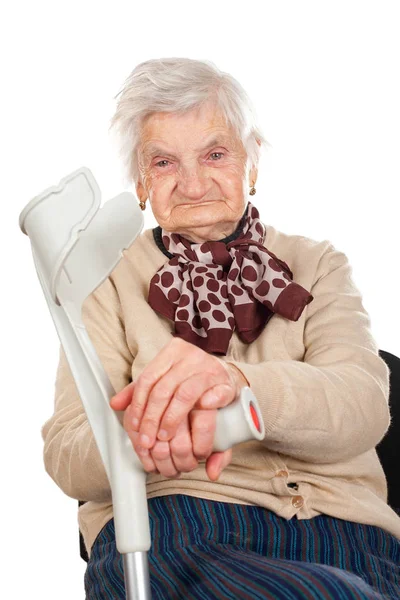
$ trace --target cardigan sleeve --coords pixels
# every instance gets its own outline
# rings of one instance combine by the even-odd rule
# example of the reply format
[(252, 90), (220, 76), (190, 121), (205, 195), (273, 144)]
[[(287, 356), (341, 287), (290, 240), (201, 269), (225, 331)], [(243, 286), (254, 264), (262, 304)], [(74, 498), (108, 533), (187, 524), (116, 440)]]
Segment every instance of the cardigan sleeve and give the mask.
[[(67, 495), (79, 500), (111, 501), (111, 491), (106, 472), (73, 377), (62, 346), (61, 347), (55, 385), (54, 414), (43, 426), (41, 431), (44, 442), (44, 464), (47, 472), (55, 482)], [(119, 391), (130, 382), (133, 357), (127, 345), (124, 326), (118, 294), (111, 279), (107, 278), (85, 301), (82, 310), (82, 318), (90, 338), (115, 390)]]
[(310, 291), (314, 298), (305, 310), (304, 342), (305, 350), (303, 361), (292, 360), (284, 361), (274, 360), (253, 364), (230, 360), (243, 372), (258, 400), (265, 424), (266, 432), (264, 443), (270, 449), (305, 461), (317, 463), (331, 463), (346, 460), (361, 454), (375, 447), (383, 437), (390, 424), (390, 415), (388, 406), (389, 392), (389, 370), (385, 362), (379, 355), (379, 350), (371, 333), (369, 316), (362, 304), (362, 296), (352, 280), (352, 269), (346, 256), (330, 243), (319, 262), (314, 283)]

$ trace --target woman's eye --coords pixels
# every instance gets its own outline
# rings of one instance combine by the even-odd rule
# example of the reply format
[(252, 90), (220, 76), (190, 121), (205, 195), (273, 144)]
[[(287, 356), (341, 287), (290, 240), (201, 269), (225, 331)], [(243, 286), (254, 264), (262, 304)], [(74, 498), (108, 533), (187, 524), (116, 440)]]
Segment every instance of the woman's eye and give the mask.
[[(218, 155), (221, 157), (223, 156), (223, 153), (219, 152), (214, 152), (209, 156)], [(219, 160), (218, 158), (217, 160)]]
[(156, 163), (156, 167), (157, 166), (163, 167), (168, 165), (164, 165), (161, 163), (166, 163), (170, 162), (165, 159), (162, 160)]

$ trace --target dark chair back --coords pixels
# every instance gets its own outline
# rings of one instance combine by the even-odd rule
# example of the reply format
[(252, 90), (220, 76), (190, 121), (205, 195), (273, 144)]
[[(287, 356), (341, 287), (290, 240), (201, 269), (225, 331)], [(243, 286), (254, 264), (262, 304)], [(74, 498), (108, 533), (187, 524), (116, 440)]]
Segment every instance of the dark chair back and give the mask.
[(399, 468), (400, 462), (400, 358), (386, 351), (380, 350), (378, 354), (384, 359), (390, 370), (390, 385), (389, 404), (391, 415), (391, 424), (385, 436), (376, 448), (377, 453), (385, 473), (388, 485), (388, 503), (400, 516), (400, 472)]
[[(388, 503), (400, 516), (400, 472), (399, 468), (400, 460), (400, 358), (386, 351), (380, 350), (379, 354), (389, 367), (390, 373), (390, 387), (389, 404), (392, 417), (390, 428), (383, 439), (376, 448), (377, 453), (385, 473), (388, 485)], [(86, 550), (81, 532), (79, 532), (80, 555), (84, 561), (88, 562), (88, 555)], [(78, 507), (85, 503), (83, 501), (79, 501)]]
[[(86, 549), (81, 531), (79, 531), (79, 541), (80, 555), (82, 559), (87, 563), (89, 559), (88, 554)], [(78, 501), (78, 509), (82, 504), (86, 503), (83, 501)]]

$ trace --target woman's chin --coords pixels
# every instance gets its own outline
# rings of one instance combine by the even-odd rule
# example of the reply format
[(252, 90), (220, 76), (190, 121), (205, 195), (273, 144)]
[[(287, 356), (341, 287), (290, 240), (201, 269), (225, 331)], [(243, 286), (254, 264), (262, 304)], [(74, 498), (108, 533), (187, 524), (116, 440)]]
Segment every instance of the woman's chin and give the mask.
[(195, 243), (201, 243), (207, 241), (217, 241), (223, 239), (231, 234), (236, 229), (235, 225), (228, 223), (221, 223), (220, 219), (207, 222), (203, 219), (197, 223), (194, 219), (191, 223), (188, 222), (173, 231)]

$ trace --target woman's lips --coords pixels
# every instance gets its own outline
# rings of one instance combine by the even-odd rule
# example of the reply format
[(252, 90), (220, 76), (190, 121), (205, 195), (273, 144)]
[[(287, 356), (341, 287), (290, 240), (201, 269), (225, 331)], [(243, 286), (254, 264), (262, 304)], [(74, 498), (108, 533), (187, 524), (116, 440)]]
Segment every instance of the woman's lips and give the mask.
[(191, 206), (195, 205), (204, 204), (212, 202), (215, 202), (219, 200), (217, 200), (211, 199), (213, 200), (199, 201), (195, 201), (181, 204), (180, 206)]

